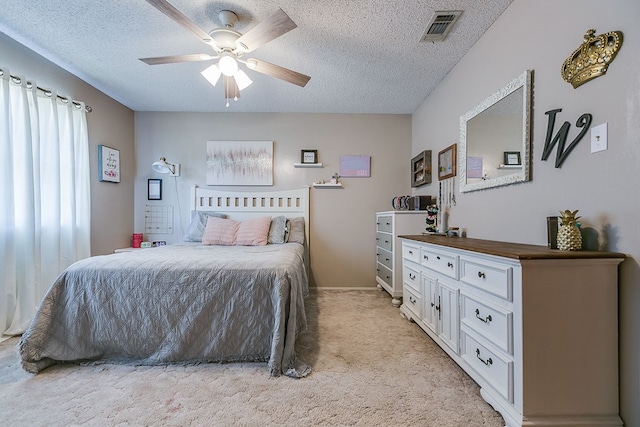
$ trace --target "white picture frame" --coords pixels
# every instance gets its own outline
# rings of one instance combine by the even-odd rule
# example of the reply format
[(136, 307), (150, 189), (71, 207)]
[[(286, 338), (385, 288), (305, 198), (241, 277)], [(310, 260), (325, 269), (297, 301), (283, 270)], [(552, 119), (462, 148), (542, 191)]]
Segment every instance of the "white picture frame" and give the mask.
[(100, 182), (108, 182), (119, 183), (121, 178), (120, 173), (120, 165), (119, 150), (103, 145), (98, 145), (98, 177)]

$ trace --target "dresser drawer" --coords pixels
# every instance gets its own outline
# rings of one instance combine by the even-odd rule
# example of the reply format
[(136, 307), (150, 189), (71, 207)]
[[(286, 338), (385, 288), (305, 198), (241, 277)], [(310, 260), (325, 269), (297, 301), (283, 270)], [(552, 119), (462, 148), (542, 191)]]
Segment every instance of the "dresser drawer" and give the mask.
[(427, 247), (422, 247), (420, 261), (422, 265), (432, 270), (454, 279), (458, 280), (459, 259), (457, 255), (450, 253), (438, 251)]
[(389, 232), (390, 233), (392, 232), (393, 224), (393, 217), (391, 216), (378, 216), (377, 219), (377, 231)]
[(414, 293), (421, 294), (420, 288), (420, 283), (421, 279), (419, 270), (417, 265), (414, 266), (410, 263), (405, 261), (403, 264), (403, 283), (405, 287), (410, 287)]
[(514, 402), (513, 395), (513, 360), (500, 354), (484, 343), (482, 339), (471, 336), (464, 327), (461, 331), (462, 344), (461, 353), (462, 358), (505, 399), (512, 403)]
[(377, 264), (377, 276), (390, 286), (392, 286), (392, 271), (381, 264)]
[(412, 289), (405, 285), (403, 288), (403, 303), (413, 314), (417, 316), (417, 319), (422, 319), (422, 300), (421, 296)]
[(403, 242), (402, 247), (402, 255), (404, 259), (420, 264), (420, 247), (408, 244), (405, 242)]
[(390, 234), (378, 232), (377, 234), (376, 232), (376, 242), (377, 246), (378, 246), (389, 251), (393, 251), (393, 242), (392, 235)]
[(512, 301), (512, 284), (513, 268), (508, 265), (473, 257), (461, 256), (460, 261), (461, 267), (460, 280), (470, 285), (488, 292), (509, 301)]
[(376, 248), (377, 254), (377, 261), (385, 266), (390, 269), (393, 269), (392, 260), (393, 255), (392, 252), (386, 250), (379, 247)]
[(468, 294), (462, 291), (460, 302), (460, 318), (461, 324), (465, 325), (476, 332), (497, 347), (509, 354), (513, 354), (513, 313), (503, 308), (496, 306), (473, 295)]

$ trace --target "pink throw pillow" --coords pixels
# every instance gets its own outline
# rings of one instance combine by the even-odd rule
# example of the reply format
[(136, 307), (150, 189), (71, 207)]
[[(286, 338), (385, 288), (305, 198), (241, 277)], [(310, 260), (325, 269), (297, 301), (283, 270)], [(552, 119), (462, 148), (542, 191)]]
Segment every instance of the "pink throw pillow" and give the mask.
[(236, 244), (236, 236), (240, 223), (233, 220), (214, 217), (209, 217), (202, 237), (202, 245), (224, 245), (228, 246)]
[(246, 220), (241, 222), (239, 225), (236, 238), (236, 245), (253, 246), (267, 245), (269, 229), (271, 224), (271, 217), (267, 216), (264, 217)]

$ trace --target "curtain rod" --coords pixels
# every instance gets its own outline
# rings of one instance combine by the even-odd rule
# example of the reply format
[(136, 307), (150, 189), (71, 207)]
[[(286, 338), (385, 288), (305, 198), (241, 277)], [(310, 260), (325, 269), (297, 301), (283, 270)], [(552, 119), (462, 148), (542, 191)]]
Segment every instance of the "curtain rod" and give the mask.
[[(69, 98), (56, 94), (57, 98), (66, 103), (71, 102), (75, 107), (80, 108), (81, 104), (80, 102), (74, 100), (70, 100)], [(45, 96), (52, 97), (53, 91), (49, 89), (43, 88), (39, 86), (36, 86), (36, 89), (39, 90), (45, 94)], [(9, 75), (13, 82), (17, 84), (21, 84), (22, 80), (19, 76), (16, 76), (11, 74)], [(88, 114), (92, 112), (92, 107), (85, 105), (85, 110)], [(32, 82), (26, 81), (27, 88), (31, 89), (33, 86)], [(4, 76), (4, 70), (0, 68), (0, 76)]]

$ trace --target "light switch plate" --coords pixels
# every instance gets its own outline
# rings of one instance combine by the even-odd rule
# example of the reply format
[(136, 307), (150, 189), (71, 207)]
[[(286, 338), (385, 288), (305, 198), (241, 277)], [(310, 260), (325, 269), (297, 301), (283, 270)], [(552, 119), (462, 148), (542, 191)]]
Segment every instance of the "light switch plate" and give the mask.
[(608, 146), (607, 141), (607, 123), (605, 123), (591, 128), (591, 153), (594, 153), (607, 150)]

